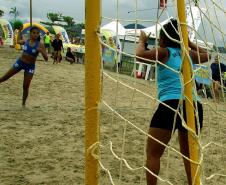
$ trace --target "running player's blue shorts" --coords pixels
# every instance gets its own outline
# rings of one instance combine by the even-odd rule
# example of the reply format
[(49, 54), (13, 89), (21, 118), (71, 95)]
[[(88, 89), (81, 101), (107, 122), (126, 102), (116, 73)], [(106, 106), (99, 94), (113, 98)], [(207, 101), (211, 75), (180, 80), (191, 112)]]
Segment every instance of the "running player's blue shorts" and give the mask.
[(14, 65), (13, 63), (13, 68), (19, 71), (23, 69), (25, 72), (25, 73), (30, 74), (34, 74), (35, 68), (35, 64), (28, 64), (23, 62), (22, 60), (18, 59), (15, 63)]

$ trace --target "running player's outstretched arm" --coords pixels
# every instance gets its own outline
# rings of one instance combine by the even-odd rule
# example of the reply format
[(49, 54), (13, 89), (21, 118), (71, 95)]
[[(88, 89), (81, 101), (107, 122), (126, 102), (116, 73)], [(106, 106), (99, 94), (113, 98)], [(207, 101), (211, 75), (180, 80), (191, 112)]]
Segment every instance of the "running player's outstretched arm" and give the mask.
[(38, 49), (37, 49), (42, 55), (45, 60), (48, 61), (48, 55), (47, 54), (43, 43), (40, 43), (40, 45)]

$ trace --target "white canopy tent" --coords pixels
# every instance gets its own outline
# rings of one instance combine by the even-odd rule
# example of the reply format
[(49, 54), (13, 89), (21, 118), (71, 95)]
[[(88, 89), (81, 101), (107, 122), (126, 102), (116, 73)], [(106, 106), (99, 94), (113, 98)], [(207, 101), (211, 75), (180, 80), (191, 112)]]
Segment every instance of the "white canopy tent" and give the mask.
[(119, 36), (124, 36), (126, 34), (126, 30), (122, 24), (116, 21), (113, 21), (101, 27), (101, 29), (104, 29), (113, 31), (114, 33), (118, 33)]
[[(167, 23), (172, 17), (170, 17), (162, 22), (161, 22), (156, 25), (153, 25), (149, 27), (142, 29), (125, 29), (123, 25), (119, 22), (115, 21), (113, 21), (101, 27), (101, 29), (104, 29), (113, 31), (115, 34), (115, 36), (117, 32), (120, 40), (121, 39), (129, 41), (138, 41), (138, 37), (140, 36), (140, 32), (141, 30), (145, 32), (147, 35), (150, 34), (150, 38), (158, 38), (160, 29), (161, 29), (163, 25)], [(187, 23), (189, 26), (194, 28), (194, 30), (188, 29), (189, 33), (189, 36), (192, 41), (195, 39), (195, 31), (196, 30), (197, 31), (200, 25), (203, 14), (200, 14), (200, 10), (196, 7), (195, 6), (190, 9), (187, 8)], [(210, 49), (213, 47), (213, 44), (208, 42), (208, 47), (200, 40), (197, 41), (200, 46)], [(203, 9), (201, 10), (204, 12), (207, 10)], [(192, 14), (194, 19), (192, 20)]]
[(119, 22), (115, 21), (113, 21), (101, 27), (101, 29), (111, 30), (112, 31), (116, 34), (118, 31), (118, 36), (126, 36), (124, 35), (131, 36), (135, 36), (135, 33), (138, 38), (140, 34), (140, 30), (142, 30), (147, 34), (151, 33), (150, 36), (151, 37), (156, 38), (154, 37), (158, 36), (158, 33), (161, 28), (161, 26), (168, 22), (172, 17), (171, 17), (158, 24), (157, 25), (157, 35), (156, 32), (156, 25), (151, 26), (147, 28), (141, 29), (136, 29), (138, 30), (132, 29), (125, 29), (123, 25)]
[[(162, 22), (157, 24), (158, 25), (154, 25), (143, 29), (139, 29), (135, 30), (136, 29), (130, 29), (126, 30), (126, 35), (135, 36), (136, 33), (137, 38), (140, 34), (140, 32), (141, 30), (145, 32), (147, 35), (150, 34), (150, 37), (154, 38), (158, 37), (158, 34), (162, 26), (168, 22), (172, 17), (169, 18)], [(156, 32), (157, 30), (157, 34)]]

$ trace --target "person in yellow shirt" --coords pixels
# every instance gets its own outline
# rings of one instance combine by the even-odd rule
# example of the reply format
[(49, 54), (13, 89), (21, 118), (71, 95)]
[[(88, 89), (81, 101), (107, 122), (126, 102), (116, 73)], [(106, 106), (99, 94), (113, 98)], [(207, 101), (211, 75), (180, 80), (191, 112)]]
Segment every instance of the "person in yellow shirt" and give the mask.
[(51, 40), (49, 32), (48, 31), (44, 37), (44, 45), (47, 53), (50, 54), (51, 53), (50, 49), (51, 45)]

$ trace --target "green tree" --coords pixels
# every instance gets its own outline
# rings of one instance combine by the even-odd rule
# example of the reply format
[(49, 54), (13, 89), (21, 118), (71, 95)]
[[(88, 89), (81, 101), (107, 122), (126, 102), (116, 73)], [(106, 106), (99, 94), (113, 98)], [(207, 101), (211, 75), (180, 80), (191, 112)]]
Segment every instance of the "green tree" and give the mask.
[(11, 8), (10, 12), (8, 13), (11, 14), (14, 16), (14, 20), (17, 20), (15, 19), (19, 16), (19, 12), (17, 8), (16, 7), (12, 7), (14, 8)]
[(63, 21), (67, 23), (67, 26), (72, 26), (76, 23), (72, 20), (75, 19), (69, 16), (63, 16)]
[(83, 23), (78, 23), (80, 24), (76, 24), (70, 27), (66, 26), (68, 27), (65, 28), (67, 32), (70, 37), (80, 37), (81, 36), (81, 32), (83, 28), (84, 30), (85, 26)]
[(0, 10), (0, 16), (1, 18), (4, 14), (4, 11), (2, 10)]
[(62, 14), (60, 13), (47, 13), (47, 18), (53, 23), (56, 21), (62, 21)]

